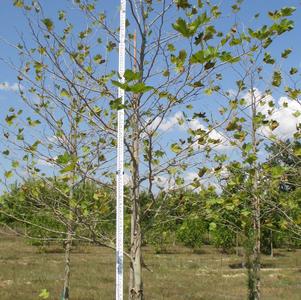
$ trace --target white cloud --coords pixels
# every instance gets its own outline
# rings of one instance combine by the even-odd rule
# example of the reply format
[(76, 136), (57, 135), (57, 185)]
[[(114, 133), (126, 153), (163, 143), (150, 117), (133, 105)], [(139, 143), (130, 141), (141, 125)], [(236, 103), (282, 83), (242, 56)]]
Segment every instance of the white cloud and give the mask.
[(16, 83), (11, 84), (7, 82), (4, 82), (0, 83), (0, 90), (7, 91), (13, 91), (15, 92), (19, 90), (19, 85), (20, 84)]
[[(224, 136), (218, 130), (214, 129), (210, 131), (210, 132), (208, 135), (209, 138), (214, 140), (218, 140), (220, 142), (216, 144), (213, 144), (212, 142), (212, 147), (213, 147), (217, 150), (222, 150), (229, 149), (233, 147), (230, 143), (228, 139)], [(194, 119), (189, 122), (188, 127), (189, 128), (193, 130), (202, 129), (200, 130), (208, 131), (208, 127), (207, 129), (203, 124), (201, 124), (199, 120), (195, 119)], [(197, 143), (193, 145), (195, 149), (200, 149), (204, 147), (203, 145), (198, 145)]]
[(199, 178), (198, 174), (194, 172), (189, 172), (185, 174), (185, 181), (188, 183), (190, 183), (194, 181), (194, 180)]
[[(160, 118), (162, 117), (157, 117), (152, 123), (147, 126), (146, 131), (150, 132), (151, 131), (155, 130), (158, 126), (158, 130), (165, 132), (169, 131), (173, 129), (178, 126), (183, 127), (179, 125), (180, 120), (182, 119), (184, 120), (183, 112), (179, 111), (174, 114), (174, 115), (169, 117), (165, 119)], [(149, 122), (149, 119), (146, 121)]]
[[(269, 136), (274, 135), (281, 139), (291, 138), (296, 131), (297, 125), (301, 123), (301, 116), (293, 116), (297, 113), (301, 113), (301, 105), (295, 100), (291, 99), (287, 97), (280, 97), (278, 101), (271, 95), (265, 95), (260, 91), (258, 89), (254, 89), (254, 96), (256, 100), (257, 104), (257, 110), (266, 116), (267, 120), (273, 120), (278, 121), (279, 125), (276, 129), (272, 131), (268, 126), (262, 127), (262, 134)], [(249, 105), (251, 102), (251, 93), (249, 93), (244, 97)], [(275, 106), (274, 108), (269, 106), (269, 102), (273, 103)]]
[(174, 127), (179, 126), (180, 128), (185, 126), (180, 125), (179, 123), (182, 119), (184, 122), (184, 117), (182, 112), (181, 111), (177, 111), (173, 116), (166, 119), (166, 120), (164, 119), (160, 125), (160, 130), (165, 131), (167, 131), (174, 128)]
[(125, 173), (124, 174), (123, 178), (124, 182), (125, 185), (129, 185), (131, 182), (131, 176), (129, 174)]
[(56, 157), (50, 158), (40, 158), (37, 160), (37, 164), (43, 166), (50, 166), (52, 167), (56, 165), (55, 160), (57, 159), (57, 155)]
[[(155, 130), (158, 126), (158, 131), (166, 132), (176, 130), (186, 131), (190, 129), (194, 130), (201, 129), (208, 132), (208, 128), (199, 121), (200, 120), (194, 119), (190, 120), (188, 123), (185, 119), (183, 112), (179, 111), (170, 116), (164, 119), (157, 117), (151, 124), (147, 126), (146, 130), (149, 131)], [(228, 139), (224, 136), (217, 130), (213, 129), (209, 134), (209, 138), (221, 141), (216, 144), (212, 144), (216, 150), (220, 150), (227, 149), (232, 147), (230, 144)], [(193, 146), (196, 150), (200, 149), (204, 147), (203, 145), (198, 145), (196, 142)]]
[(47, 137), (47, 141), (50, 143), (52, 143), (56, 145), (61, 144), (68, 144), (69, 142), (65, 135), (64, 135), (60, 137), (59, 137), (55, 135), (51, 136), (49, 136)]
[(301, 113), (301, 105), (296, 101), (290, 99), (286, 97), (281, 97), (278, 102), (278, 106), (275, 110), (270, 119), (276, 120), (280, 125), (272, 132), (270, 129), (270, 134), (274, 134), (280, 138), (283, 139), (291, 138), (296, 131), (297, 125), (301, 123), (301, 116), (294, 116), (295, 113)]
[(176, 187), (174, 179), (172, 177), (162, 176), (164, 175), (159, 175), (154, 177), (154, 182), (158, 188), (163, 190), (166, 191), (171, 190)]

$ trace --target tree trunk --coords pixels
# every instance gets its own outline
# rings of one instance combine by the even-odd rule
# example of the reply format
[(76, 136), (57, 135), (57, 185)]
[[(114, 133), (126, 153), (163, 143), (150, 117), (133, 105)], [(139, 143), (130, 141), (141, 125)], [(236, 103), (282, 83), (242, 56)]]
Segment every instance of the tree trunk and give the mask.
[(238, 234), (236, 231), (236, 255), (239, 256), (239, 247), (238, 238)]
[(143, 289), (142, 274), (142, 270), (141, 239), (141, 235), (140, 220), (138, 210), (139, 210), (137, 204), (132, 204), (136, 207), (133, 209), (137, 212), (133, 212), (132, 217), (131, 243), (131, 256), (130, 275), (129, 298), (131, 300), (143, 300)]
[[(69, 208), (67, 223), (67, 236), (65, 244), (65, 267), (64, 282), (64, 286), (62, 296), (62, 300), (69, 300), (70, 294), (70, 272), (71, 264), (70, 260), (74, 228), (74, 214), (72, 206), (72, 203), (74, 195), (74, 190), (76, 174), (76, 167), (69, 173), (70, 177), (69, 181), (70, 189), (68, 202), (68, 210)], [(70, 146), (70, 153), (71, 157), (77, 156), (77, 130), (76, 115), (72, 115), (72, 109), (68, 113), (70, 124), (70, 132), (69, 136)]]
[(256, 196), (254, 200), (255, 202), (255, 208), (254, 206), (255, 211), (254, 212), (255, 214), (253, 222), (254, 236), (253, 256), (252, 271), (252, 277), (253, 281), (252, 288), (253, 288), (251, 292), (252, 294), (252, 300), (259, 300), (260, 298), (260, 271), (261, 267), (260, 256), (260, 237), (261, 233), (260, 214), (260, 203), (257, 197)]
[[(129, 292), (129, 300), (144, 300), (142, 274), (142, 253), (141, 248), (142, 244), (141, 221), (140, 192), (140, 180), (139, 167), (140, 161), (139, 157), (140, 121), (140, 104), (141, 94), (133, 94), (132, 105), (133, 105), (132, 128), (132, 192), (131, 215), (131, 243), (130, 256), (131, 260), (130, 265)], [(133, 71), (137, 72), (137, 66), (140, 73), (139, 81), (142, 82), (144, 65), (145, 35), (146, 33), (142, 36), (142, 41), (139, 56), (139, 65), (137, 58), (137, 39), (136, 32), (135, 30), (133, 39), (134, 45), (134, 54)], [(142, 3), (141, 5), (141, 10), (144, 10)]]
[(273, 251), (273, 233), (271, 229), (270, 234), (270, 255), (273, 259), (274, 254)]
[(67, 237), (65, 245), (65, 268), (64, 281), (64, 285), (62, 297), (62, 300), (69, 300), (70, 282), (70, 258), (72, 243), (72, 233), (71, 224), (68, 224), (68, 228)]
[[(252, 260), (250, 268), (250, 274), (251, 278), (249, 278), (249, 300), (260, 300), (260, 270), (261, 266), (260, 257), (261, 224), (260, 215), (261, 215), (260, 206), (260, 198), (258, 194), (258, 183), (259, 179), (257, 159), (252, 163), (253, 174), (252, 179), (252, 191), (253, 195), (252, 200), (252, 206), (253, 214), (252, 212), (253, 231), (251, 235), (252, 241)], [(257, 111), (257, 100), (254, 94), (254, 90), (252, 85), (252, 144), (253, 156), (257, 157), (257, 134), (258, 124), (256, 123)]]
[(140, 189), (139, 166), (139, 107), (140, 103), (139, 95), (133, 95), (133, 120), (132, 125), (133, 131), (132, 138), (133, 136), (132, 151), (132, 190), (131, 233), (131, 248), (130, 253), (131, 257), (130, 270), (129, 295), (129, 300), (142, 300), (143, 298), (142, 266), (142, 254), (141, 252), (142, 238), (140, 220), (141, 219), (140, 204)]

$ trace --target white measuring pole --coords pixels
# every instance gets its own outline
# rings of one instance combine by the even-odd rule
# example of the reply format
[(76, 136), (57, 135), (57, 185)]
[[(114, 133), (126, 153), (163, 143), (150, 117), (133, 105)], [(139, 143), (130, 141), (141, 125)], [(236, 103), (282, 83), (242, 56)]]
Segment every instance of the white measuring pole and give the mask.
[[(118, 122), (117, 145), (117, 176), (116, 180), (117, 184), (116, 201), (116, 300), (123, 300), (123, 246), (124, 224), (124, 163), (124, 108), (118, 110)], [(119, 70), (120, 82), (124, 84), (125, 56), (125, 37), (126, 5), (126, 0), (120, 0), (120, 27), (119, 50)], [(121, 103), (124, 104), (124, 100), (125, 94), (123, 89), (118, 88), (118, 97), (121, 98)]]

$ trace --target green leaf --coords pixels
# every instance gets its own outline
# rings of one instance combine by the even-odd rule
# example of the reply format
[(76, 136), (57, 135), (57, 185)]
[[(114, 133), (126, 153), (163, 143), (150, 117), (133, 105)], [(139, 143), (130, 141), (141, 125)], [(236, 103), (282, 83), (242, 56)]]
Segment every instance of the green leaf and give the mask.
[(60, 164), (66, 164), (70, 162), (72, 158), (72, 156), (67, 152), (66, 152), (62, 155), (58, 155), (57, 159), (56, 160), (57, 163)]
[(59, 20), (65, 20), (65, 11), (61, 10), (58, 12), (58, 16)]
[(12, 171), (5, 171), (4, 174), (5, 178), (9, 179), (9, 177), (10, 179), (13, 175)]
[(250, 211), (249, 211), (245, 209), (244, 208), (241, 212), (241, 213), (244, 217), (248, 217), (250, 215)]
[(226, 51), (223, 51), (219, 56), (219, 57), (222, 62), (226, 62), (233, 63), (240, 61), (240, 57), (233, 57), (231, 53)]
[(182, 149), (177, 143), (173, 143), (171, 146), (172, 153), (173, 152), (177, 154), (181, 152), (182, 150)]
[(143, 82), (139, 82), (133, 85), (134, 86), (129, 86), (129, 91), (133, 92), (134, 93), (144, 93), (153, 89), (153, 87), (145, 85)]
[(106, 49), (110, 52), (116, 47), (116, 43), (115, 43), (111, 41), (109, 41), (106, 47), (108, 48)]
[(76, 166), (76, 163), (74, 162), (72, 163), (71, 163), (64, 168), (59, 171), (62, 175), (63, 174), (74, 170)]
[(47, 289), (42, 289), (39, 295), (40, 298), (44, 299), (48, 299), (50, 294), (49, 293)]
[(212, 222), (209, 224), (209, 230), (212, 231), (216, 230), (217, 226), (216, 223)]
[(218, 49), (210, 46), (206, 49), (204, 49), (199, 51), (192, 55), (190, 59), (190, 63), (193, 64), (198, 63), (203, 64), (212, 60), (215, 60), (218, 56)]
[(98, 54), (94, 56), (93, 59), (97, 64), (103, 64), (105, 62), (105, 58), (104, 60), (100, 54)]
[(12, 125), (14, 120), (16, 119), (16, 115), (14, 114), (10, 115), (7, 115), (5, 119), (5, 120), (8, 125)]
[(175, 64), (176, 66), (176, 71), (179, 72), (183, 72), (184, 70), (184, 66), (183, 68), (187, 55), (187, 54), (185, 50), (180, 50), (178, 56), (171, 54), (171, 62)]
[(249, 154), (249, 155), (245, 161), (251, 165), (252, 164), (257, 160), (257, 156), (254, 154)]
[(279, 128), (279, 123), (275, 120), (271, 120), (269, 123), (269, 127), (272, 131), (276, 129), (278, 126)]
[(19, 162), (15, 160), (11, 162), (13, 163), (11, 164), (13, 168), (18, 168), (19, 166)]
[(194, 33), (189, 29), (187, 24), (185, 20), (181, 18), (178, 18), (176, 22), (173, 24), (172, 25), (173, 28), (180, 33), (185, 37), (187, 37), (187, 38), (193, 35)]
[(298, 73), (298, 69), (294, 67), (292, 67), (289, 72), (291, 74), (289, 75), (293, 75), (297, 73)]
[(175, 183), (178, 185), (183, 185), (185, 182), (183, 178), (178, 176), (177, 176), (175, 180)]
[(270, 167), (270, 172), (273, 177), (278, 177), (282, 175), (285, 171), (285, 170), (282, 166), (278, 165), (279, 166), (275, 166), (271, 168)]
[(139, 72), (133, 72), (132, 70), (128, 69), (127, 69), (124, 74), (124, 77), (127, 82), (133, 81), (135, 80), (139, 80), (140, 78), (141, 77)]
[(154, 156), (160, 158), (164, 156), (165, 152), (160, 150), (156, 150), (154, 154)]
[(19, 8), (22, 8), (24, 5), (24, 1), (22, 0), (14, 0), (13, 5)]
[(199, 168), (198, 175), (199, 177), (203, 177), (207, 171), (207, 168), (205, 167), (201, 168)]
[(29, 126), (34, 127), (42, 123), (41, 122), (41, 121), (37, 119), (38, 120), (32, 120), (29, 116), (27, 119)]
[(191, 7), (191, 4), (187, 1), (189, 0), (175, 0), (175, 3), (178, 9), (186, 9)]
[(301, 116), (301, 112), (299, 111), (295, 111), (292, 115), (297, 118), (300, 116)]
[(284, 17), (290, 16), (295, 12), (296, 8), (297, 7), (283, 7), (281, 10), (281, 16)]
[(127, 107), (123, 104), (122, 103), (122, 99), (120, 98), (116, 98), (118, 99), (112, 100), (110, 102), (110, 106), (112, 110), (118, 110), (126, 108)]
[(291, 48), (287, 48), (289, 49), (285, 49), (281, 54), (282, 59), (283, 58), (287, 58), (292, 51), (292, 49)]
[(175, 46), (172, 44), (168, 44), (167, 47), (168, 51), (173, 52), (176, 50)]
[(7, 149), (3, 151), (2, 154), (7, 156), (8, 154), (9, 156), (10, 151)]
[(37, 73), (41, 72), (43, 69), (43, 64), (37, 61), (34, 62), (34, 66), (36, 73)]
[(36, 141), (31, 145), (27, 147), (26, 146), (26, 150), (30, 152), (34, 152), (37, 151), (39, 144), (41, 144), (41, 142), (42, 141), (38, 140)]
[(51, 19), (47, 18), (46, 18), (42, 20), (43, 23), (46, 27), (48, 31), (52, 31), (54, 27), (54, 25)]
[(280, 19), (281, 18), (291, 16), (296, 9), (295, 7), (283, 7), (283, 8), (279, 10), (271, 11), (268, 13), (270, 18), (275, 21)]
[(226, 129), (228, 131), (232, 131), (236, 130), (240, 131), (241, 129), (241, 125), (239, 123), (239, 119), (236, 117), (234, 118), (227, 124)]
[(171, 73), (167, 70), (164, 70), (162, 74), (164, 77), (168, 77), (170, 74)]
[(301, 144), (297, 144), (293, 149), (295, 155), (299, 157), (301, 156)]
[(68, 97), (69, 99), (70, 95), (70, 94), (64, 87), (61, 91), (60, 95), (62, 96), (60, 97)]
[(264, 55), (264, 59), (263, 59), (265, 63), (270, 64), (274, 64), (275, 62), (275, 61), (270, 54), (270, 53), (265, 52)]
[(176, 174), (177, 172), (177, 168), (175, 167), (169, 167), (168, 169), (168, 173), (172, 175)]
[(246, 153), (250, 152), (253, 148), (253, 145), (250, 143), (246, 143), (242, 145), (242, 147), (245, 153)]
[(240, 140), (238, 141), (242, 142), (244, 141), (246, 136), (246, 132), (240, 131), (237, 132), (233, 135), (235, 139)]
[(281, 85), (282, 80), (282, 76), (280, 71), (274, 71), (272, 81), (272, 85), (278, 87)]
[(126, 91), (130, 90), (129, 89), (128, 85), (125, 83), (121, 83), (120, 81), (112, 80), (112, 83), (113, 85), (125, 90)]

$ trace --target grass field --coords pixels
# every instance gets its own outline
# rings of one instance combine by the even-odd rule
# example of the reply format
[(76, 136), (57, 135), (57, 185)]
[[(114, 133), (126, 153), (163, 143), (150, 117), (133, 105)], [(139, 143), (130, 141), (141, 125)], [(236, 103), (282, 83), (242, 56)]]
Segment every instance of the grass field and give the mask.
[[(152, 272), (145, 270), (144, 274), (146, 299), (161, 300), (197, 300), (204, 299), (208, 300), (233, 299), (241, 300), (246, 298), (246, 273), (244, 269), (236, 269), (228, 266), (241, 263), (242, 258), (234, 255), (221, 254), (212, 247), (204, 246), (201, 254), (194, 254), (191, 250), (180, 247), (170, 249), (173, 254), (155, 254), (151, 248), (144, 248), (145, 260)], [(0, 236), (0, 300), (29, 300), (40, 299), (39, 294), (42, 289), (47, 289), (50, 294), (49, 299), (58, 300), (61, 291), (64, 266), (63, 262), (64, 256), (59, 246), (50, 246), (43, 252), (37, 247), (28, 246), (21, 238)], [(114, 254), (111, 250), (99, 247), (87, 246), (78, 246), (73, 250), (72, 259), (71, 300), (114, 300)], [(276, 258), (262, 256), (266, 267), (262, 272), (263, 299), (296, 300), (301, 300), (301, 250), (292, 252), (282, 249), (276, 251)], [(125, 285), (125, 295), (127, 295), (127, 289)]]

